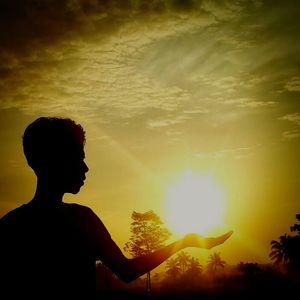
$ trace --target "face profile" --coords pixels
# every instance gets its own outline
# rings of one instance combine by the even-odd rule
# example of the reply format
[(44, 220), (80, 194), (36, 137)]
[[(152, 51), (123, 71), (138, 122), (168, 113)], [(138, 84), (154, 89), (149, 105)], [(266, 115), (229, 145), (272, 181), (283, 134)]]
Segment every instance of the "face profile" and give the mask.
[(69, 149), (66, 154), (62, 157), (53, 162), (51, 166), (49, 166), (49, 172), (44, 175), (45, 180), (53, 181), (53, 186), (55, 186), (63, 192), (68, 193), (77, 194), (83, 185), (86, 178), (86, 174), (89, 170), (84, 160), (84, 149)]
[(72, 120), (59, 118), (51, 118), (41, 117), (36, 120), (27, 127), (23, 136), (23, 146), (25, 155), (29, 164), (36, 174), (41, 185), (51, 187), (52, 192), (55, 190), (60, 193), (70, 193), (75, 194), (79, 192), (80, 188), (84, 185), (85, 175), (88, 171), (88, 167), (84, 161), (85, 157), (84, 149), (85, 141), (85, 133), (81, 125), (77, 124)]

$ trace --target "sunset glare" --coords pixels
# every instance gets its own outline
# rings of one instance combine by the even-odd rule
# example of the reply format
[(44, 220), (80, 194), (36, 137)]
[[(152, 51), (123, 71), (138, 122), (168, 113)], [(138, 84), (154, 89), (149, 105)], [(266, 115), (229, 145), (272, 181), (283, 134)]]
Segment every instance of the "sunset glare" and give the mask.
[(171, 229), (175, 232), (181, 234), (185, 234), (191, 232), (195, 232), (203, 234), (217, 226), (221, 226), (222, 222), (222, 215), (224, 207), (224, 193), (214, 180), (212, 176), (207, 175), (197, 174), (191, 171), (186, 171), (177, 180), (174, 185), (170, 185), (167, 190), (166, 210), (167, 222)]

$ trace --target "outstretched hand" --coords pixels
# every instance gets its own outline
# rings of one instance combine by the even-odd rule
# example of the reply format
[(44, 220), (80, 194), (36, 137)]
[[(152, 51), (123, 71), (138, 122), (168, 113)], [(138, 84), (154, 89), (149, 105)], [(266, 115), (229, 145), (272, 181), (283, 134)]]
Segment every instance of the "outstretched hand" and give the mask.
[(232, 235), (233, 231), (230, 231), (222, 235), (215, 237), (205, 237), (198, 235), (200, 234), (193, 233), (187, 234), (183, 239), (185, 246), (190, 247), (195, 247), (199, 248), (210, 249), (223, 243)]

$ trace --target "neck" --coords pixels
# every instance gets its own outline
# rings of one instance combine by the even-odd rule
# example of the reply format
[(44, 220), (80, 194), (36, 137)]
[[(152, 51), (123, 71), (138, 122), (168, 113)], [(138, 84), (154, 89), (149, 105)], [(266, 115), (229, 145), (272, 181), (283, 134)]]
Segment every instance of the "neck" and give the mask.
[(56, 188), (49, 182), (45, 180), (38, 178), (35, 194), (31, 202), (41, 204), (39, 205), (52, 206), (56, 206), (61, 204), (62, 202), (64, 193)]

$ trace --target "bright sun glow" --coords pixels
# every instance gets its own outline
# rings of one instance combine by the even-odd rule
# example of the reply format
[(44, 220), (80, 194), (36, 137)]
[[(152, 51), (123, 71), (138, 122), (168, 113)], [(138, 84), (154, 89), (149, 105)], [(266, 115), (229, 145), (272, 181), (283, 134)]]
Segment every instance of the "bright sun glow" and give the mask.
[(166, 217), (167, 225), (175, 232), (181, 234), (192, 232), (203, 234), (212, 229), (217, 227), (222, 226), (222, 219), (224, 194), (220, 187), (217, 185), (212, 176), (208, 175), (203, 175), (197, 174), (191, 171), (187, 171), (182, 174), (175, 183), (171, 185), (167, 188), (166, 211)]

